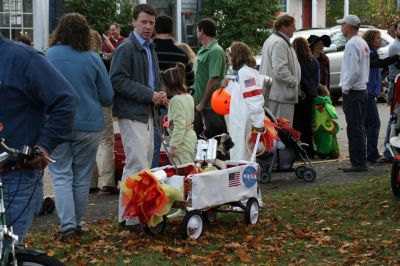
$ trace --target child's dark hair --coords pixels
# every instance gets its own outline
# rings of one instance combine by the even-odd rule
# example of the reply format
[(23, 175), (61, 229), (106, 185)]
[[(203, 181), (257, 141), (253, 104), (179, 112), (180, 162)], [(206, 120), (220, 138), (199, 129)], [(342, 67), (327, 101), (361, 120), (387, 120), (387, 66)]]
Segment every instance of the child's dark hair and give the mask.
[(187, 92), (187, 90), (185, 86), (185, 66), (182, 62), (177, 62), (176, 66), (163, 71), (161, 75), (164, 83), (167, 88), (167, 91), (170, 96), (178, 95), (178, 94)]

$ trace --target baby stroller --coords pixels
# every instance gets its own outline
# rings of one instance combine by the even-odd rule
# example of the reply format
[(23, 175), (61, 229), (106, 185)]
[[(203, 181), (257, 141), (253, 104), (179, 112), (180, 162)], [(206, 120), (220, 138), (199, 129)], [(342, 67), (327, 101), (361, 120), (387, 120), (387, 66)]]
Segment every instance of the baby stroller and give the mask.
[(399, 137), (400, 130), (400, 122), (398, 118), (400, 111), (400, 81), (399, 74), (396, 78), (396, 81), (393, 93), (393, 97), (390, 109), (391, 115), (390, 114), (389, 125), (386, 135), (385, 144), (386, 147), (390, 152), (393, 159), (391, 173), (391, 185), (392, 191), (395, 196), (400, 198), (400, 135)]
[(294, 170), (295, 174), (298, 178), (308, 182), (314, 181), (317, 175), (304, 148), (309, 145), (301, 142), (294, 136), (294, 131), (287, 126), (279, 126), (279, 122), (269, 110), (268, 108), (264, 108), (267, 117), (277, 126), (278, 140), (276, 141), (272, 151), (261, 155), (257, 159), (257, 161), (260, 165), (260, 182), (265, 183), (270, 182), (272, 171), (293, 171), (293, 165), (297, 157), (302, 161), (302, 165), (297, 166)]

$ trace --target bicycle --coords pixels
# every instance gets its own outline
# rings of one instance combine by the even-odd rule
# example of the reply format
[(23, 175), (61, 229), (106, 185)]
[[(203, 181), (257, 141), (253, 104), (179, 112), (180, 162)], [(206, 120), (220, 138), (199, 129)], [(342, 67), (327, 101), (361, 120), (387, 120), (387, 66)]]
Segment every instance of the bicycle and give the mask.
[[(45, 252), (26, 248), (18, 244), (18, 236), (13, 233), (12, 227), (8, 228), (6, 224), (5, 209), (3, 189), (3, 184), (1, 180), (1, 172), (0, 174), (0, 266), (16, 265), (32, 265), (55, 266), (62, 266), (63, 264), (55, 258), (48, 256)], [(9, 148), (5, 143), (5, 139), (0, 138), (0, 169), (3, 169), (6, 163), (13, 159), (31, 159), (40, 156), (40, 152), (36, 148), (28, 146), (24, 146), (20, 149)], [(56, 162), (48, 157), (45, 159), (50, 162)]]

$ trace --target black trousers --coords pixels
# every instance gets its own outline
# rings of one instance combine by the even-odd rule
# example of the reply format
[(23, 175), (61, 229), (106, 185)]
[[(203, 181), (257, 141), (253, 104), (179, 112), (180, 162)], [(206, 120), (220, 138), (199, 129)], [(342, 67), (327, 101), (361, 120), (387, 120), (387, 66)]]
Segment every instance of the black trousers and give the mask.
[(196, 110), (195, 109), (194, 130), (199, 138), (202, 133), (208, 139), (220, 134), (225, 133), (227, 133), (227, 128), (224, 116), (220, 115), (216, 113), (212, 110), (207, 110), (205, 109), (202, 114), (203, 114), (206, 129), (204, 132), (203, 122), (202, 118), (201, 113)]
[(314, 147), (313, 143), (312, 124), (312, 111), (313, 113), (312, 107), (313, 97), (307, 97), (304, 99), (299, 99), (299, 102), (295, 106), (294, 112), (293, 127), (301, 133), (301, 141), (309, 145), (306, 149), (307, 154), (310, 158), (314, 158)]
[(342, 106), (345, 116), (347, 125), (347, 135), (349, 143), (349, 153), (350, 161), (353, 166), (366, 166), (367, 164), (366, 151), (367, 153), (365, 123), (366, 119), (367, 107), (368, 95), (367, 90), (350, 90), (348, 95), (343, 94), (342, 97), (343, 101)]

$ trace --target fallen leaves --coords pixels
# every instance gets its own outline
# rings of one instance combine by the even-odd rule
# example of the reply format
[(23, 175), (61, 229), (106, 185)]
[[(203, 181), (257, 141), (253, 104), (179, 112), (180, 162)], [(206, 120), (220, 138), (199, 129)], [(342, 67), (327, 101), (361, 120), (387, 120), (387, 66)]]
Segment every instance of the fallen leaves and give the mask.
[(382, 264), (396, 265), (400, 263), (400, 229), (398, 225), (400, 220), (400, 203), (393, 199), (387, 188), (386, 180), (378, 182), (376, 178), (371, 182), (365, 182), (355, 187), (355, 185), (329, 188), (323, 187), (279, 195), (269, 196), (265, 207), (260, 214), (260, 221), (257, 225), (245, 226), (242, 214), (221, 214), (216, 221), (206, 228), (202, 236), (196, 240), (191, 239), (185, 240), (180, 239), (180, 221), (171, 221), (163, 234), (153, 237), (140, 233), (133, 233), (120, 229), (115, 221), (106, 220), (98, 221), (88, 226), (88, 230), (79, 242), (65, 245), (53, 239), (55, 234), (58, 239), (57, 227), (42, 234), (34, 234), (34, 238), (27, 239), (30, 245), (47, 251), (49, 255), (61, 258), (66, 264), (83, 265), (124, 265), (141, 264), (152, 265), (161, 264), (180, 265), (184, 264), (207, 265), (316, 265), (333, 265)]

